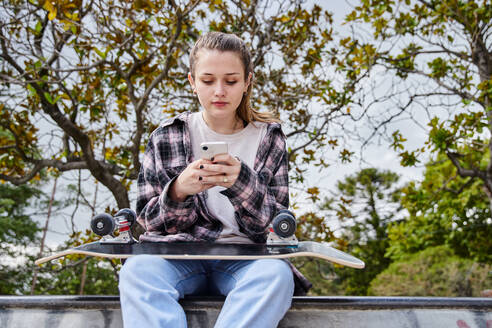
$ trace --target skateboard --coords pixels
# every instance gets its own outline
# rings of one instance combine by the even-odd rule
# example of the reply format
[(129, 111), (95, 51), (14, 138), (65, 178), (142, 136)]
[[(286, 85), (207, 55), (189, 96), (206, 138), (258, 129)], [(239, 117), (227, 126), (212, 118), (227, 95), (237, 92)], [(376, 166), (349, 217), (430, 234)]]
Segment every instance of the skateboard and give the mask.
[[(207, 242), (138, 242), (133, 238), (130, 228), (136, 221), (136, 215), (132, 209), (122, 209), (113, 217), (107, 214), (96, 215), (91, 221), (92, 231), (103, 237), (100, 241), (88, 243), (74, 248), (65, 250), (39, 259), (34, 262), (38, 265), (67, 255), (76, 254), (115, 259), (125, 259), (129, 257), (142, 254), (155, 255), (167, 259), (208, 260), (252, 260), (268, 258), (284, 259), (298, 257), (315, 257), (341, 265), (361, 269), (365, 266), (363, 261), (353, 256), (322, 243), (307, 241), (298, 241), (294, 234), (296, 227), (295, 216), (289, 210), (281, 210), (274, 218), (269, 228), (269, 235), (265, 244), (227, 244)], [(114, 238), (114, 231), (119, 230), (119, 235)]]

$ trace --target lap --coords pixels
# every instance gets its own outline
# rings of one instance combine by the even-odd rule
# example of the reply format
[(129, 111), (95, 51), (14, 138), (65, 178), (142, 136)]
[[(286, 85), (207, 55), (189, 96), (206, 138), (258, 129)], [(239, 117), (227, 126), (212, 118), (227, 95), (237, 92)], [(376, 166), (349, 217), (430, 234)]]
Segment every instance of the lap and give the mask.
[(264, 281), (270, 281), (274, 279), (286, 281), (280, 283), (293, 283), (293, 277), (292, 272), (289, 266), (285, 261), (277, 259), (244, 260), (210, 260), (206, 261), (194, 260), (167, 260), (156, 256), (144, 255), (138, 255), (128, 259), (122, 269), (121, 276), (123, 280), (128, 275), (137, 276), (142, 279), (164, 280), (178, 291), (181, 298), (186, 295), (205, 294), (220, 294), (225, 296), (242, 281), (254, 280), (260, 283)]
[(210, 277), (214, 286), (220, 294), (227, 295), (232, 289), (241, 284), (255, 284), (259, 286), (267, 284), (275, 280), (280, 284), (293, 284), (293, 274), (289, 266), (285, 261), (277, 259), (259, 259), (261, 260), (243, 261), (220, 261), (214, 265)]

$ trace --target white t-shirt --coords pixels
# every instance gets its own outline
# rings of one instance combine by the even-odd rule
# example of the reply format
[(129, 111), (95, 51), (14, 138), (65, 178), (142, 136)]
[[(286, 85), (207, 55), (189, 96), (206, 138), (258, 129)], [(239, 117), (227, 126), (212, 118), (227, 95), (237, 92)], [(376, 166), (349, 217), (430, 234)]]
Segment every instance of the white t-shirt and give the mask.
[[(243, 163), (253, 169), (258, 148), (261, 141), (266, 134), (267, 124), (260, 122), (249, 123), (244, 129), (237, 133), (231, 134), (219, 134), (208, 127), (204, 120), (201, 112), (197, 112), (189, 115), (189, 127), (193, 153), (196, 161), (200, 153), (200, 146), (202, 142), (206, 142), (223, 141), (228, 143), (228, 151), (230, 155), (239, 157)], [(220, 193), (225, 187), (216, 186), (206, 191), (206, 202), (209, 212), (223, 224), (223, 229), (217, 242), (228, 243), (253, 243), (246, 235), (240, 232), (235, 216), (233, 205), (228, 198)]]

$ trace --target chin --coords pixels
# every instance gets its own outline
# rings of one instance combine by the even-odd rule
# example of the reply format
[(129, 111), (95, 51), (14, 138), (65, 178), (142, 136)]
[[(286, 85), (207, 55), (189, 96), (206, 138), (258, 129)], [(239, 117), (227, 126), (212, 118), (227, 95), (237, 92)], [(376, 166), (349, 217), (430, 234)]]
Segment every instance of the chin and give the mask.
[(212, 105), (211, 108), (206, 109), (209, 114), (209, 115), (213, 116), (217, 118), (223, 118), (227, 117), (236, 113), (236, 110), (234, 110), (230, 108), (225, 107), (223, 108), (219, 108)]

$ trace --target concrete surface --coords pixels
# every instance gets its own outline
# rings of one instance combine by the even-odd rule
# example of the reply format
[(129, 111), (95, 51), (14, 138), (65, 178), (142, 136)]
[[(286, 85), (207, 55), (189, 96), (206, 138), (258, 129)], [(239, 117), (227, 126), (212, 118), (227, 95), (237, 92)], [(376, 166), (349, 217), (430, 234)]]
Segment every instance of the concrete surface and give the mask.
[[(475, 328), (492, 328), (492, 298), (429, 298), (385, 297), (296, 297), (291, 308), (278, 327), (287, 328), (300, 327), (305, 328), (324, 327), (331, 328), (346, 327), (355, 328), (398, 327)], [(118, 296), (0, 296), (0, 327), (5, 328), (35, 327), (112, 328), (122, 327), (121, 313)], [(223, 298), (202, 297), (185, 299), (181, 302), (187, 314), (189, 328), (212, 328), (223, 303)]]

